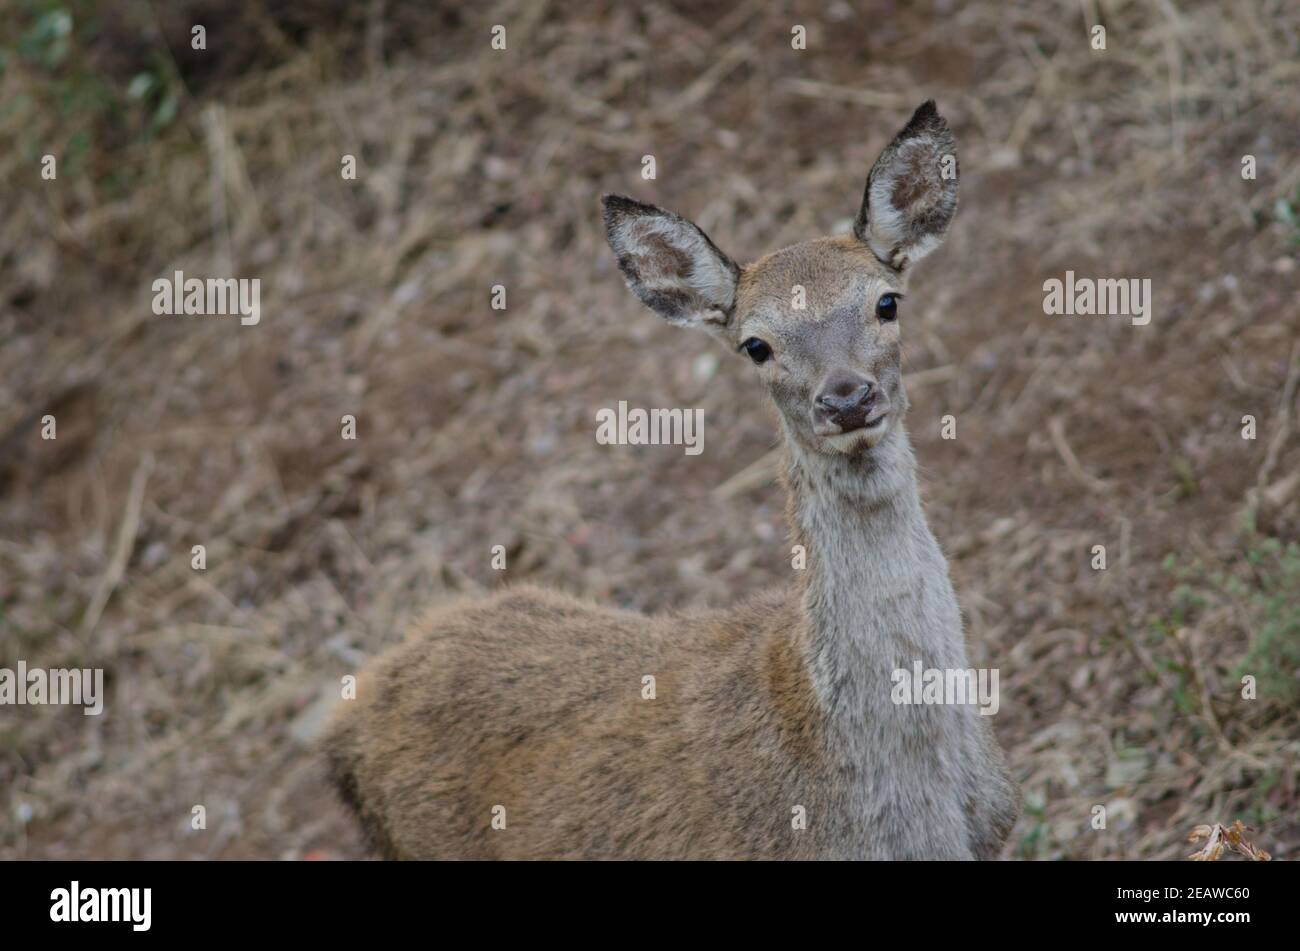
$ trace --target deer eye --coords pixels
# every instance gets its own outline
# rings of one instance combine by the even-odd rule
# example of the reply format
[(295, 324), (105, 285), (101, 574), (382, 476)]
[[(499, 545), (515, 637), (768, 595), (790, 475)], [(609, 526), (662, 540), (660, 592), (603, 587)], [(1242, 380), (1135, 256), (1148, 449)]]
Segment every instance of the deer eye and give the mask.
[(762, 364), (770, 358), (771, 354), (771, 349), (768, 344), (757, 338), (749, 338), (742, 343), (741, 348), (748, 354), (755, 364)]
[(896, 295), (890, 294), (885, 294), (879, 300), (877, 306), (877, 316), (883, 322), (893, 321), (897, 319), (897, 299)]

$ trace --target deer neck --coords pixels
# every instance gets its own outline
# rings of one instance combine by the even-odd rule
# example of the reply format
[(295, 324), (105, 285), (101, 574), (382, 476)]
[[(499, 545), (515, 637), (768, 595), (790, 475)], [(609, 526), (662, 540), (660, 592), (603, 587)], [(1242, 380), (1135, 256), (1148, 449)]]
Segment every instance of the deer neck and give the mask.
[(805, 656), (820, 705), (825, 713), (849, 726), (890, 709), (891, 672), (920, 660), (927, 666), (966, 667), (960, 617), (942, 554), (926, 523), (917, 488), (914, 456), (905, 430), (899, 424), (870, 452), (855, 458), (817, 454), (787, 439), (790, 448), (786, 477), (789, 494), (788, 515), (795, 543), (806, 548), (806, 568), (798, 573)]

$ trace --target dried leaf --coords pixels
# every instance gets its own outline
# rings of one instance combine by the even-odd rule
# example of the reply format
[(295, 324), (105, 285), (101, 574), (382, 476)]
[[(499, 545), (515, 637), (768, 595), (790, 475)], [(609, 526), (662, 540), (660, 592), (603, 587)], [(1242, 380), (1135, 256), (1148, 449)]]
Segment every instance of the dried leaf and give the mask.
[(1236, 820), (1227, 828), (1217, 822), (1212, 826), (1202, 824), (1195, 827), (1187, 837), (1187, 841), (1195, 842), (1203, 838), (1207, 840), (1203, 847), (1187, 857), (1194, 861), (1217, 861), (1227, 849), (1236, 852), (1254, 861), (1268, 861), (1272, 859), (1268, 853), (1256, 847), (1245, 838), (1246, 833), (1258, 831), (1245, 825), (1240, 820)]

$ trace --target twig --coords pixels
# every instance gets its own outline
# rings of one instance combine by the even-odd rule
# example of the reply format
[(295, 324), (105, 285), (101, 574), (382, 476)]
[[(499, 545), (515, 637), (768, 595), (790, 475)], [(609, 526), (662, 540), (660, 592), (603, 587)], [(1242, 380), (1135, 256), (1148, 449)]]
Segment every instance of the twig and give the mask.
[(663, 111), (668, 115), (675, 117), (703, 100), (728, 73), (743, 62), (754, 59), (755, 53), (754, 48), (747, 43), (736, 43), (712, 66), (708, 69), (685, 90), (671, 101)]
[(1091, 491), (1104, 494), (1109, 488), (1107, 483), (1084, 470), (1065, 438), (1063, 419), (1059, 416), (1054, 416), (1049, 421), (1049, 432), (1054, 445), (1070, 473), (1082, 484)]
[(1256, 485), (1261, 497), (1264, 488), (1291, 430), (1292, 416), (1292, 408), (1295, 398), (1297, 386), (1300, 381), (1300, 341), (1296, 341), (1292, 348), (1289, 360), (1288, 376), (1283, 389), (1279, 407), (1280, 420), (1267, 449), (1266, 456), (1257, 476)]
[(83, 617), (81, 634), (83, 641), (88, 640), (123, 575), (137, 535), (146, 484), (153, 465), (153, 454), (146, 454), (133, 474), (123, 518), (118, 534), (114, 552)]
[(767, 485), (776, 477), (779, 462), (783, 450), (781, 446), (766, 453), (758, 459), (727, 479), (713, 490), (713, 494), (720, 499), (727, 499), (753, 489)]
[(806, 79), (787, 79), (778, 84), (778, 88), (785, 92), (799, 96), (851, 103), (872, 108), (893, 110), (906, 107), (911, 100), (899, 94), (842, 86)]
[(948, 382), (958, 376), (958, 367), (954, 364), (943, 365), (925, 370), (907, 374), (904, 379), (905, 385), (912, 389), (921, 387), (936, 383)]

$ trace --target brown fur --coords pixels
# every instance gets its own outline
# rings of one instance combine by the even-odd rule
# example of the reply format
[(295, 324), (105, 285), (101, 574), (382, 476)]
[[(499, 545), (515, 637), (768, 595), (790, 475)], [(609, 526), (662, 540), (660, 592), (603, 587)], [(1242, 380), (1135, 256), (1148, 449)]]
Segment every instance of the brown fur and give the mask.
[[(558, 593), (522, 586), (483, 600), (447, 604), (418, 625), (410, 638), (377, 660), (333, 726), (328, 744), (332, 776), (380, 852), (390, 858), (788, 857), (792, 842), (806, 858), (834, 851), (835, 843), (791, 830), (791, 805), (782, 795), (792, 770), (811, 777), (831, 769), (800, 644), (804, 629), (788, 598), (768, 595), (729, 613), (654, 618), (597, 607)], [(810, 782), (802, 804), (815, 815), (835, 807), (817, 794), (835, 786)], [(656, 675), (656, 700), (641, 699), (642, 675)], [(490, 829), (491, 808), (506, 806), (506, 830)]]

